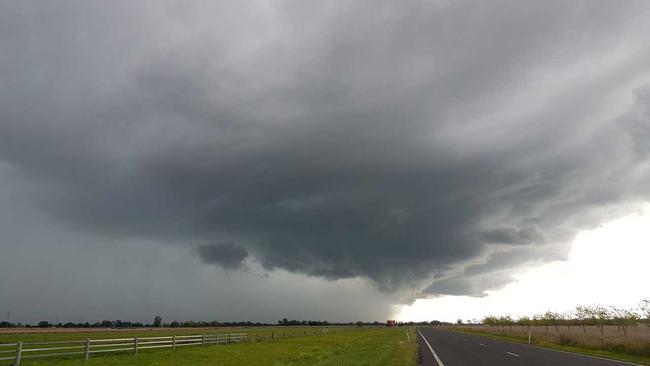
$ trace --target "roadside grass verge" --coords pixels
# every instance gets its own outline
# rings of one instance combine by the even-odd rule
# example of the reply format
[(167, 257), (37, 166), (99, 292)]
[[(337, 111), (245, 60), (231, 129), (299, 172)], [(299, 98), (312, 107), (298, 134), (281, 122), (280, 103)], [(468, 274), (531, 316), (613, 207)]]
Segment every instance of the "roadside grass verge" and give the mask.
[[(564, 345), (533, 338), (531, 345), (555, 350), (587, 355), (640, 364), (650, 366), (650, 357), (634, 355), (602, 349), (595, 349), (569, 345)], [(477, 335), (488, 338), (513, 342), (518, 343), (528, 344), (528, 338), (503, 334), (498, 334), (486, 333), (478, 330), (458, 329), (450, 327), (446, 327), (447, 330), (462, 333)]]
[(60, 358), (24, 360), (20, 365), (31, 366), (53, 365), (58, 366), (113, 366), (117, 365), (132, 366), (138, 365), (151, 366), (192, 365), (200, 366), (215, 365), (225, 366), (246, 365), (275, 366), (306, 366), (310, 365), (329, 366), (376, 366), (415, 366), (418, 347), (413, 328), (389, 328), (359, 329), (354, 331), (331, 333), (321, 335), (276, 339), (266, 341), (202, 347), (188, 347), (172, 351), (167, 349), (142, 351), (139, 355), (121, 354), (94, 356), (87, 362), (79, 358)]

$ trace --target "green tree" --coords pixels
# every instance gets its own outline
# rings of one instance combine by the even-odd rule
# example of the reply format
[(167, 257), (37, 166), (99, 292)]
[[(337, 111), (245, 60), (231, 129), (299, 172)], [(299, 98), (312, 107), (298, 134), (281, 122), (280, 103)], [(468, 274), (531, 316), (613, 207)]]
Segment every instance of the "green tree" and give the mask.
[(611, 319), (611, 314), (609, 310), (603, 306), (597, 305), (598, 306), (591, 307), (590, 310), (597, 321), (601, 332), (601, 341), (605, 342), (604, 341), (604, 325), (608, 323)]
[(512, 328), (513, 320), (510, 314), (505, 316), (502, 316), (498, 318), (498, 321), (499, 325), (504, 326), (508, 325), (511, 329)]
[(557, 333), (559, 331), (557, 326), (560, 320), (562, 320), (562, 316), (558, 313), (550, 311), (548, 311), (542, 315), (542, 319), (548, 324), (553, 325)]
[(524, 316), (524, 317), (519, 318), (516, 323), (519, 325), (523, 326), (527, 326), (529, 330), (532, 323), (532, 321), (528, 316)]
[(642, 300), (639, 306), (639, 307), (641, 311), (641, 316), (646, 319), (644, 320), (649, 323), (650, 323), (650, 300), (646, 299), (645, 299), (643, 300)]
[(586, 325), (588, 321), (592, 318), (592, 313), (589, 308), (584, 306), (578, 305), (576, 308), (575, 312), (575, 316), (577, 320), (581, 323), (583, 329), (583, 333), (586, 333)]
[(158, 315), (154, 317), (153, 327), (162, 327), (162, 318)]
[(494, 326), (498, 325), (498, 318), (495, 316), (487, 316), (483, 318), (482, 322), (483, 324), (491, 327)]

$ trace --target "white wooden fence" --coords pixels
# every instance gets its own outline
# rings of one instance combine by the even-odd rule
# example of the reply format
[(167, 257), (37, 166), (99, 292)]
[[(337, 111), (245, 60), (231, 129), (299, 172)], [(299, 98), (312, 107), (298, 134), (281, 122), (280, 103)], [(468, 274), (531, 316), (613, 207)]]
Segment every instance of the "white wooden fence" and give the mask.
[(67, 341), (33, 342), (0, 343), (0, 361), (13, 360), (15, 366), (20, 366), (21, 360), (33, 358), (55, 357), (77, 355), (82, 355), (87, 361), (92, 354), (115, 352), (131, 352), (137, 355), (139, 350), (159, 348), (170, 348), (174, 351), (177, 347), (192, 346), (199, 346), (235, 343), (248, 341), (248, 333), (234, 333), (232, 334), (215, 334), (183, 335), (105, 339), (91, 339)]

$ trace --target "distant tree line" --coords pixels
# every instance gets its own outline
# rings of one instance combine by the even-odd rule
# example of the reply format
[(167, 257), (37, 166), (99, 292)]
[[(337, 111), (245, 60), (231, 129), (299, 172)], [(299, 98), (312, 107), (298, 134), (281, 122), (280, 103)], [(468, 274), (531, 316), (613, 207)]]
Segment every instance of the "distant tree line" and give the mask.
[[(387, 322), (373, 321), (340, 322), (317, 321), (311, 320), (288, 320), (286, 317), (277, 321), (277, 325), (282, 326), (326, 326), (330, 325), (341, 326), (386, 326)], [(447, 325), (452, 324), (435, 320), (428, 322), (398, 322), (396, 326), (416, 326), (439, 325)]]
[(435, 320), (431, 320), (433, 321), (410, 322), (400, 322), (399, 321), (398, 326), (435, 326), (452, 325), (452, 323), (443, 321)]
[[(386, 322), (374, 321), (338, 322), (332, 322), (325, 320), (289, 320), (285, 318), (279, 320), (275, 323), (256, 322), (248, 321), (178, 321), (164, 322), (161, 316), (155, 316), (152, 323), (149, 324), (119, 320), (105, 320), (97, 322), (85, 322), (75, 323), (71, 322), (63, 323), (52, 323), (48, 321), (41, 321), (35, 324), (31, 324), (13, 323), (5, 321), (0, 322), (0, 328), (50, 328), (54, 327), (61, 328), (114, 328), (118, 329), (135, 328), (155, 328), (159, 327), (174, 328), (180, 327), (187, 328), (218, 327), (258, 327), (281, 326), (386, 326)], [(397, 326), (430, 325), (437, 325), (450, 324), (437, 321), (415, 323), (415, 322), (398, 323)]]
[(613, 306), (606, 307), (598, 305), (594, 306), (577, 306), (573, 311), (565, 313), (559, 313), (550, 311), (530, 317), (526, 316), (515, 319), (509, 315), (501, 316), (487, 316), (482, 321), (482, 325), (493, 326), (511, 326), (515, 325), (526, 326), (570, 326), (575, 325), (584, 327), (589, 325), (602, 327), (606, 325), (625, 326), (635, 326), (641, 323), (644, 323), (650, 326), (650, 300), (642, 300), (636, 308), (628, 309), (624, 309)]
[(61, 322), (57, 323), (46, 321), (41, 321), (35, 324), (24, 323), (15, 323), (4, 321), (0, 322), (0, 328), (50, 328), (54, 327), (61, 328), (127, 328), (150, 327), (151, 325), (144, 324), (140, 322), (134, 322), (118, 320), (110, 321), (112, 320), (104, 320), (100, 322), (81, 322), (77, 323), (69, 322), (63, 323)]

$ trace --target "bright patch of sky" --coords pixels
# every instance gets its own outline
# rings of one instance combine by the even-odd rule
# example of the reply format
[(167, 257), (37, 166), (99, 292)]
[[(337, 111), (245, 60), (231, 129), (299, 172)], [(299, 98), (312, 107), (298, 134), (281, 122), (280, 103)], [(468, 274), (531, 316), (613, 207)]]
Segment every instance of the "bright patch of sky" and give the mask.
[(647, 282), (650, 277), (650, 267), (647, 262), (650, 257), (650, 205), (641, 212), (611, 221), (595, 229), (580, 233), (574, 241), (568, 261), (559, 261), (532, 268), (515, 275), (516, 281), (499, 290), (487, 292), (487, 296), (480, 298), (461, 296), (445, 296), (429, 299), (418, 299), (414, 304), (402, 307), (397, 316), (398, 320), (407, 321), (438, 320), (449, 321), (479, 319), (487, 315), (503, 315), (510, 314), (514, 316), (533, 315), (550, 310), (560, 312), (570, 311), (577, 305), (592, 305), (597, 304), (631, 308), (636, 307), (642, 298), (650, 298), (650, 287)]

